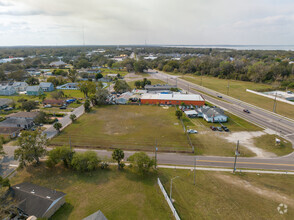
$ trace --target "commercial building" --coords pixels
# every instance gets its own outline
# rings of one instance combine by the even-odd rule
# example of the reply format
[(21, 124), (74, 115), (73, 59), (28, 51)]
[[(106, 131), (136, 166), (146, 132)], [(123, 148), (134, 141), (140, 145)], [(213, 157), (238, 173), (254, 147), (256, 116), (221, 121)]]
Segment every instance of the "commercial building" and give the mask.
[(202, 106), (205, 104), (205, 100), (204, 99), (201, 95), (197, 94), (183, 94), (179, 93), (163, 94), (152, 94), (146, 93), (148, 94), (142, 94), (141, 101), (142, 104), (155, 104), (174, 105), (180, 105), (183, 103), (186, 105)]

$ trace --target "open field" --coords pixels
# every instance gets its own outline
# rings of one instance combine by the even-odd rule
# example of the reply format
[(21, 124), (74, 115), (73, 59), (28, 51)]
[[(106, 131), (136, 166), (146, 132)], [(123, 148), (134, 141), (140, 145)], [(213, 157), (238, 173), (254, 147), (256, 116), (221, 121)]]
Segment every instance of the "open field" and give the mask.
[(64, 94), (69, 98), (85, 98), (84, 94), (79, 90), (56, 90), (59, 91), (63, 91)]
[(156, 141), (160, 151), (191, 151), (186, 136), (180, 123), (175, 115), (175, 107), (166, 108), (155, 106), (115, 106), (106, 106), (94, 108), (92, 112), (84, 115), (81, 117), (73, 124), (64, 129), (58, 136), (51, 141), (51, 145), (61, 145), (68, 144), (69, 136), (73, 146), (99, 148), (122, 148), (128, 150), (145, 150), (154, 151)]
[[(161, 84), (166, 84), (166, 83), (160, 80), (156, 79), (147, 79), (150, 80), (152, 85)], [(135, 81), (129, 81), (128, 83), (132, 90), (133, 89), (135, 88), (135, 82), (138, 80), (133, 80)]]
[(109, 219), (159, 219), (172, 219), (172, 214), (156, 182), (156, 174), (151, 174), (144, 178), (139, 176), (128, 169), (119, 172), (114, 166), (108, 170), (98, 170), (94, 172), (81, 174), (73, 171), (62, 168), (48, 169), (43, 165), (39, 167), (30, 167), (17, 173), (12, 179), (10, 183), (15, 184), (23, 182), (30, 182), (54, 189), (62, 191), (66, 194), (66, 203), (53, 215), (52, 219), (64, 219), (79, 220), (99, 210)]
[[(274, 110), (273, 109), (274, 100), (261, 96), (246, 92), (246, 89), (256, 90), (261, 89), (268, 89), (273, 87), (271, 85), (248, 82), (242, 81), (230, 80), (229, 95), (233, 97), (265, 109), (270, 111)], [(215, 78), (216, 77), (212, 77), (202, 76), (202, 84), (203, 86), (221, 93), (227, 94), (228, 80)], [(294, 118), (294, 107), (286, 103), (281, 102), (277, 102), (276, 112), (281, 115), (283, 115), (290, 118)], [(201, 76), (189, 75), (181, 76), (181, 78), (196, 84), (201, 85)]]
[(102, 74), (105, 76), (109, 74), (121, 74), (119, 75), (124, 76), (129, 73), (125, 70), (111, 69), (103, 68), (101, 69), (100, 69)]
[[(170, 179), (177, 176), (180, 176), (173, 181), (173, 185), (172, 196), (175, 200), (174, 204), (180, 216), (184, 220), (191, 219), (294, 219), (294, 188), (292, 187), (294, 183), (294, 175), (288, 175), (251, 174), (244, 173), (240, 174), (222, 173), (207, 171), (196, 171), (196, 186), (193, 185), (193, 173), (189, 170), (174, 170), (162, 169), (159, 171), (161, 180), (169, 194), (170, 188)], [(277, 206), (281, 203), (288, 204), (288, 212), (282, 215), (278, 213)]]
[[(267, 134), (262, 136), (254, 138), (254, 144), (258, 147), (270, 152), (272, 152), (279, 156), (281, 156), (289, 154), (293, 152), (292, 144), (288, 141), (276, 135), (273, 135)], [(281, 141), (280, 145), (276, 144), (275, 139), (277, 138), (281, 140)]]

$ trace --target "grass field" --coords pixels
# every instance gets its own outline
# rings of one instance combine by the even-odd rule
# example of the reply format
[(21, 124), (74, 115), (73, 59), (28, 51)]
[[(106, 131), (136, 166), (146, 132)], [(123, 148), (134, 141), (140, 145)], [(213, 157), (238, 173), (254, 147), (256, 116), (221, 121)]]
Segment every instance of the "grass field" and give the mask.
[[(160, 80), (156, 79), (147, 79), (150, 80), (152, 85), (161, 84), (166, 84), (166, 83)], [(133, 80), (135, 81), (129, 81), (128, 83), (132, 90), (133, 89), (135, 88), (135, 82), (138, 80)]]
[(172, 214), (156, 182), (156, 175), (151, 174), (145, 178), (141, 177), (127, 169), (123, 171), (119, 171), (114, 167), (109, 170), (98, 170), (94, 172), (82, 174), (61, 168), (49, 169), (44, 166), (39, 167), (30, 167), (17, 173), (11, 180), (12, 185), (26, 181), (30, 182), (53, 189), (59, 190), (66, 193), (66, 203), (53, 215), (51, 219), (63, 219), (80, 220), (100, 209), (109, 220), (114, 219), (159, 219), (172, 219)]
[[(84, 94), (79, 90), (61, 90), (62, 91), (63, 91), (65, 95), (69, 98), (85, 98)], [(59, 91), (60, 91), (60, 90), (56, 90)]]
[(109, 74), (120, 74), (122, 76), (126, 76), (124, 75), (128, 74), (128, 72), (124, 70), (120, 70), (112, 69), (102, 68), (101, 71), (101, 73), (105, 76)]
[[(182, 220), (205, 219), (294, 219), (294, 188), (292, 187), (294, 183), (294, 175), (247, 174), (243, 173), (234, 175), (230, 173), (221, 173), (208, 171), (196, 171), (196, 186), (193, 185), (193, 172), (186, 170), (160, 170), (160, 178), (168, 193), (170, 188), (170, 178), (180, 176), (173, 181), (173, 187), (172, 196), (175, 200), (174, 204)], [(288, 204), (288, 212), (283, 215), (279, 214), (276, 207), (281, 203)]]
[(73, 124), (64, 129), (59, 136), (58, 136), (51, 141), (51, 145), (59, 145), (68, 144), (69, 136), (71, 139), (71, 143), (76, 146), (84, 147), (105, 148), (121, 148), (129, 150), (154, 150), (156, 140), (158, 145), (159, 150), (166, 151), (191, 151), (185, 134), (184, 133), (183, 129), (175, 115), (175, 108), (171, 107), (167, 109), (156, 106), (116, 106), (107, 106), (94, 108), (92, 112), (84, 115), (81, 117)]
[[(279, 156), (287, 155), (293, 152), (292, 144), (288, 141), (276, 135), (273, 135), (267, 134), (262, 136), (254, 138), (254, 142), (256, 146), (270, 152), (272, 152)], [(277, 138), (281, 140), (281, 141), (280, 145), (276, 144), (275, 139)]]
[[(272, 99), (246, 92), (246, 89), (256, 90), (261, 89), (268, 89), (273, 87), (271, 85), (261, 84), (249, 82), (242, 81), (230, 80), (229, 95), (233, 97), (265, 109), (270, 111), (274, 110), (273, 109), (274, 100)], [(202, 84), (203, 86), (221, 93), (227, 94), (228, 80), (215, 78), (216, 77), (210, 77), (202, 76)], [(294, 106), (279, 101), (277, 102), (276, 113), (280, 114), (290, 118), (294, 118)], [(201, 85), (201, 76), (192, 76), (188, 75), (186, 76), (182, 76), (181, 78), (196, 84)]]

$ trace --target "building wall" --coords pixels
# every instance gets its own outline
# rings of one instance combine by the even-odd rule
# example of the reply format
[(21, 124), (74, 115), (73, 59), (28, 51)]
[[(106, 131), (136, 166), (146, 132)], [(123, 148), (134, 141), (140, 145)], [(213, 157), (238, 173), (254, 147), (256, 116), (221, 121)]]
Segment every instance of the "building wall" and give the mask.
[(205, 104), (205, 101), (190, 101), (174, 100), (165, 100), (149, 99), (141, 99), (141, 103), (144, 104), (164, 104), (177, 105), (181, 105), (183, 103), (187, 105), (191, 105), (202, 106)]
[(43, 218), (49, 218), (62, 206), (65, 202), (65, 197), (62, 197), (54, 206), (50, 208), (51, 209), (47, 211), (42, 217)]

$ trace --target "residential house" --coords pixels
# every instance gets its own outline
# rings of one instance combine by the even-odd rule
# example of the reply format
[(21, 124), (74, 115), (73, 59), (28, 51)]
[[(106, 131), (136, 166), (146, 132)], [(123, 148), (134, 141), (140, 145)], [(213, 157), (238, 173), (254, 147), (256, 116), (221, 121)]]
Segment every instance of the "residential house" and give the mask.
[(83, 219), (84, 220), (107, 220), (107, 219), (101, 211), (100, 210), (96, 212)]
[(203, 118), (208, 122), (227, 122), (228, 118), (224, 113), (224, 111), (222, 109), (218, 108), (211, 108), (209, 109), (205, 112), (203, 114)]
[(14, 82), (12, 85), (16, 91), (17, 92), (22, 92), (26, 91), (26, 89), (28, 86), (29, 85), (25, 82)]
[(56, 87), (56, 89), (67, 90), (78, 90), (79, 88), (78, 89), (78, 84), (76, 83), (66, 83), (66, 84), (59, 86)]
[(28, 216), (35, 216), (38, 218), (42, 218), (47, 219), (51, 217), (65, 202), (65, 193), (37, 185), (30, 183), (24, 182), (11, 187), (13, 197), (18, 201), (17, 207), (19, 211)]
[(15, 127), (23, 129), (31, 129), (34, 125), (34, 121), (33, 119), (19, 118), (8, 118), (4, 120), (5, 121), (0, 122), (0, 127)]
[(20, 118), (31, 119), (35, 119), (39, 114), (39, 112), (36, 111), (32, 112), (21, 112), (13, 113), (5, 117), (8, 118), (13, 118), (15, 119)]
[(61, 67), (65, 67), (67, 64), (64, 62), (60, 60), (61, 61), (51, 62), (49, 65), (52, 67), (56, 67), (60, 68)]
[(126, 92), (122, 94), (116, 99), (116, 103), (119, 104), (127, 104), (129, 100), (133, 94), (134, 93), (128, 92)]
[(50, 92), (54, 90), (54, 85), (50, 82), (41, 82), (39, 85), (42, 89), (44, 92)]
[(28, 86), (26, 90), (28, 96), (29, 95), (34, 96), (38, 96), (44, 94), (43, 89), (39, 86)]
[(43, 105), (48, 105), (55, 106), (59, 107), (57, 106), (62, 106), (67, 103), (66, 102), (65, 100), (59, 100), (53, 99), (49, 100), (47, 99), (43, 101)]
[(0, 135), (6, 137), (13, 138), (17, 137), (22, 129), (21, 127), (0, 127)]
[(16, 91), (14, 87), (13, 86), (3, 85), (5, 86), (0, 86), (0, 95), (5, 96), (10, 96), (16, 94)]
[(203, 106), (195, 109), (196, 113), (197, 111), (197, 116), (203, 118), (203, 114), (211, 108), (208, 106), (204, 106), (206, 105)]

